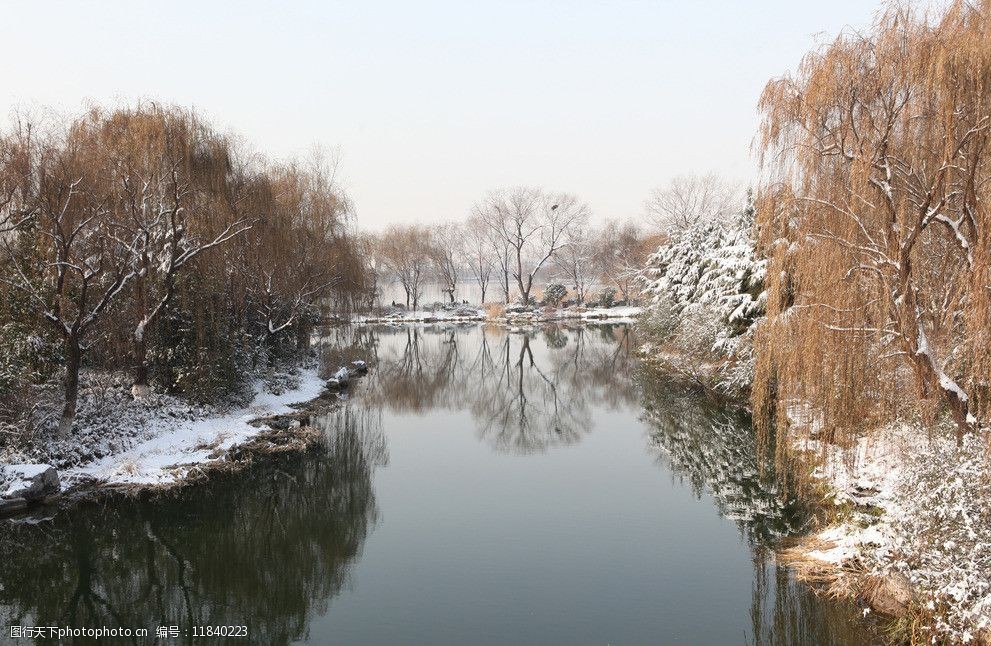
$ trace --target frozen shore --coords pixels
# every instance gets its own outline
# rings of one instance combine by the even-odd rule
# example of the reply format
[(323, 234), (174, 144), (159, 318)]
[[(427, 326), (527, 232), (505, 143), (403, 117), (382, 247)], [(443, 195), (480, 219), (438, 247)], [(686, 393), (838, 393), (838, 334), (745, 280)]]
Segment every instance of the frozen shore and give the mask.
[(597, 320), (631, 323), (642, 313), (643, 308), (638, 306), (547, 308), (535, 308), (512, 307), (491, 314), (484, 309), (480, 309), (469, 306), (457, 306), (415, 311), (393, 309), (377, 315), (360, 315), (352, 318), (351, 322), (357, 324), (391, 324), (395, 325), (416, 324), (474, 322), (489, 321), (500, 324), (510, 324), (514, 325), (543, 323), (556, 321)]

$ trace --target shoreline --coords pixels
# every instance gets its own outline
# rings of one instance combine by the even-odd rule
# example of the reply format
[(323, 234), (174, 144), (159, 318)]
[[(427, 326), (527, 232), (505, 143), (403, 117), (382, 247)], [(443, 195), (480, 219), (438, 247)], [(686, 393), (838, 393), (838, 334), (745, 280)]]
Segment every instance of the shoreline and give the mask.
[[(313, 416), (340, 406), (340, 395), (347, 392), (349, 382), (362, 377), (368, 372), (364, 362), (356, 361), (351, 368), (341, 368), (328, 380), (321, 379), (317, 367), (298, 368), (296, 385), (278, 394), (267, 392), (258, 383), (251, 403), (242, 408), (189, 420), (175, 421), (171, 428), (149, 435), (120, 451), (59, 471), (58, 490), (15, 506), (0, 514), (2, 519), (29, 516), (38, 509), (119, 494), (132, 495), (148, 492), (164, 492), (200, 483), (214, 473), (238, 471), (250, 465), (254, 459), (275, 453), (307, 451), (322, 437), (308, 422)], [(159, 411), (159, 427), (169, 422), (166, 411)], [(15, 502), (18, 498), (4, 497), (3, 502)], [(23, 465), (9, 464), (14, 469)]]
[(516, 311), (502, 312), (496, 315), (489, 315), (485, 309), (470, 307), (461, 307), (454, 310), (426, 310), (411, 312), (396, 312), (380, 316), (372, 315), (361, 315), (353, 317), (347, 322), (356, 325), (369, 325), (386, 324), (395, 325), (453, 323), (473, 323), (480, 322), (511, 326), (515, 325), (548, 323), (558, 321), (596, 321), (607, 320), (617, 322), (633, 323), (645, 309), (639, 306), (616, 306), (608, 308), (597, 307), (583, 308), (550, 308), (546, 310), (539, 308)]
[[(813, 440), (797, 443), (791, 449), (800, 477), (811, 486), (802, 496), (816, 518), (826, 520), (786, 539), (773, 549), (776, 561), (817, 594), (859, 606), (864, 618), (882, 631), (889, 643), (965, 643), (991, 646), (991, 593), (985, 593), (986, 604), (976, 600), (970, 587), (986, 583), (965, 569), (979, 569), (977, 554), (986, 558), (979, 534), (973, 535), (971, 552), (961, 552), (965, 530), (954, 533), (932, 519), (932, 510), (924, 503), (926, 475), (934, 471), (953, 472), (949, 455), (960, 456), (948, 431), (944, 437), (918, 423), (886, 429), (847, 449)], [(727, 393), (709, 383), (710, 370), (694, 371), (682, 366), (676, 353), (658, 353), (659, 348), (647, 346), (640, 351), (643, 367), (752, 415), (746, 398)], [(976, 478), (961, 471), (955, 478), (951, 477), (960, 507), (960, 492), (975, 489)], [(969, 450), (975, 463), (982, 458), (984, 439), (973, 436)], [(978, 512), (983, 498), (976, 492), (969, 497), (971, 515)], [(959, 571), (937, 567), (941, 563), (959, 563)], [(907, 461), (905, 455), (927, 455), (927, 460)], [(925, 543), (917, 537), (932, 533)]]
[[(812, 439), (792, 450), (813, 457), (809, 478), (824, 491), (817, 502), (829, 520), (822, 526), (778, 550), (781, 561), (795, 571), (797, 577), (827, 595), (856, 603), (878, 616), (895, 642), (991, 644), (991, 595), (989, 591), (988, 548), (981, 538), (980, 518), (986, 498), (979, 466), (985, 455), (986, 438), (973, 435), (958, 448), (949, 428), (944, 434), (915, 421), (885, 428), (844, 451), (841, 447), (819, 445)], [(936, 512), (941, 507), (949, 508), (947, 513)]]

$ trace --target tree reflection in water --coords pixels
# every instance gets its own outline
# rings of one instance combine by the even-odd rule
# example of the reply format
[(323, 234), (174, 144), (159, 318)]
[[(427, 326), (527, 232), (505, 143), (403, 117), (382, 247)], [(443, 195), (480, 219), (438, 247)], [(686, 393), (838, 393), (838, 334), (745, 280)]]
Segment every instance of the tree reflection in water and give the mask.
[[(0, 624), (138, 627), (249, 624), (253, 643), (280, 644), (307, 639), (312, 623), (347, 586), (369, 534), (378, 522), (373, 472), (389, 461), (383, 424), (384, 414), (427, 415), (434, 410), (468, 411), (480, 439), (500, 453), (531, 454), (582, 441), (592, 430), (594, 415), (636, 427), (638, 414), (648, 436), (648, 453), (699, 497), (711, 497), (719, 514), (733, 520), (753, 555), (754, 572), (749, 623), (742, 626), (746, 641), (758, 644), (858, 643), (863, 634), (845, 609), (821, 602), (766, 557), (775, 540), (799, 527), (801, 517), (794, 505), (781, 502), (772, 475), (759, 472), (755, 441), (746, 420), (694, 394), (636, 368), (633, 332), (625, 325), (576, 325), (514, 331), (491, 327), (334, 328), (317, 344), (328, 370), (360, 357), (374, 365), (347, 405), (314, 419), (327, 441), (307, 455), (269, 458), (242, 472), (150, 501), (126, 498), (71, 508), (40, 524), (0, 524)], [(421, 618), (429, 624), (446, 611), (440, 608)], [(465, 594), (474, 594), (473, 579), (465, 578)], [(625, 437), (640, 461), (635, 437)], [(645, 514), (655, 501), (645, 495)], [(412, 585), (430, 585), (429, 576)]]
[(555, 446), (574, 444), (592, 430), (591, 408), (599, 406), (614, 407), (637, 402), (632, 382), (633, 366), (631, 331), (626, 325), (579, 326), (554, 326), (511, 332), (499, 327), (462, 327), (446, 326), (400, 329), (385, 327), (376, 330), (375, 371), (363, 386), (359, 405), (405, 413), (423, 413), (437, 409), (471, 411), (479, 436), (498, 451), (519, 454), (539, 453)]
[(720, 515), (734, 521), (753, 552), (754, 576), (751, 611), (752, 634), (747, 641), (755, 644), (782, 645), (810, 643), (829, 644), (861, 644), (863, 626), (850, 625), (850, 632), (837, 628), (852, 623), (853, 610), (844, 606), (823, 603), (806, 585), (796, 582), (789, 570), (774, 563), (773, 547), (778, 539), (801, 531), (804, 518), (799, 502), (782, 496), (773, 472), (773, 460), (760, 460), (755, 436), (747, 417), (701, 395), (696, 391), (657, 374), (644, 370), (639, 374), (642, 385), (644, 417), (649, 424), (648, 445), (656, 457), (674, 476), (690, 486), (697, 498), (709, 495)]
[(373, 418), (338, 411), (336, 419), (322, 424), (334, 427), (323, 447), (303, 455), (276, 457), (237, 473), (173, 494), (162, 494), (151, 504), (141, 499), (116, 499), (107, 504), (85, 503), (41, 524), (0, 525), (0, 624), (147, 627), (153, 636), (156, 625), (192, 626), (248, 624), (252, 643), (281, 644), (306, 637), (312, 613), (324, 613), (330, 600), (344, 587), (377, 516), (372, 480), (374, 469), (386, 460), (384, 439)]

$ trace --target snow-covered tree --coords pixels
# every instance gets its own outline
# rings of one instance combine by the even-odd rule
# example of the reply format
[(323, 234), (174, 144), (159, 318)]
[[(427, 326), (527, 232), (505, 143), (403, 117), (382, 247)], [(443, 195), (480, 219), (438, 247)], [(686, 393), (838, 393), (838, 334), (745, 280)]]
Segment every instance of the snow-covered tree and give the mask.
[[(827, 47), (808, 53), (797, 72), (769, 82), (761, 98), (762, 126), (758, 141), (768, 181), (762, 188), (759, 212), (773, 271), (769, 272), (769, 327), (761, 342), (764, 390), (804, 398), (823, 412), (827, 428), (858, 432), (866, 418), (887, 416), (904, 402), (921, 400), (949, 412), (961, 437), (977, 428), (985, 415), (991, 360), (987, 333), (991, 308), (986, 222), (991, 134), (991, 98), (986, 85), (991, 72), (987, 25), (991, 12), (988, 3), (951, 2), (938, 18), (907, 3), (893, 3), (878, 16), (870, 32), (845, 32)], [(754, 405), (759, 409), (777, 408), (770, 397)]]
[(666, 333), (674, 337), (681, 336), (693, 350), (717, 357), (745, 358), (749, 353), (749, 340), (753, 329), (763, 314), (766, 300), (763, 289), (766, 262), (757, 256), (752, 231), (754, 210), (749, 209), (732, 219), (700, 220), (684, 230), (676, 232), (650, 258), (641, 278), (644, 290), (652, 302), (653, 317), (666, 319)]

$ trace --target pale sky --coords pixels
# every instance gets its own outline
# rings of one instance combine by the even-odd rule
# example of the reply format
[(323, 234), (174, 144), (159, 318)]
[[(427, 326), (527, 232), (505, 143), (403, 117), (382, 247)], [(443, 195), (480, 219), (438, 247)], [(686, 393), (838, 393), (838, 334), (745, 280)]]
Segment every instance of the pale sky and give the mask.
[(6, 1), (0, 7), (0, 116), (17, 107), (51, 106), (69, 113), (79, 111), (87, 100), (111, 104), (145, 97), (197, 108), (219, 128), (242, 134), (256, 149), (276, 158), (305, 153), (315, 142), (342, 150), (341, 171), (362, 227), (376, 229), (391, 221), (431, 222), (462, 218), (489, 189), (524, 184), (576, 193), (588, 202), (597, 217), (638, 217), (650, 190), (680, 174), (714, 172), (746, 184), (756, 171), (749, 147), (757, 125), (756, 103), (765, 81), (795, 67), (804, 52), (846, 26), (865, 27), (878, 7), (876, 0), (627, 1), (451, 0), (319, 2)]

